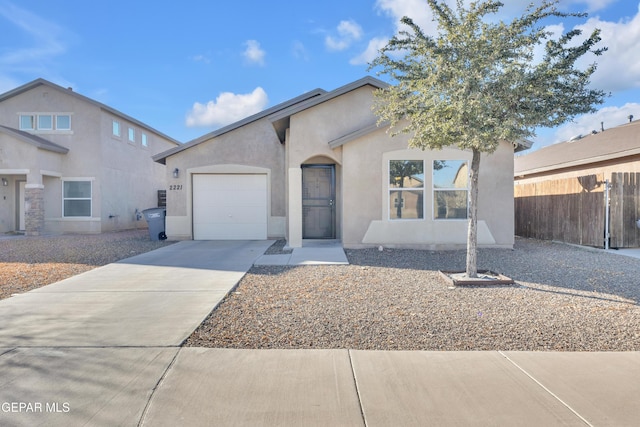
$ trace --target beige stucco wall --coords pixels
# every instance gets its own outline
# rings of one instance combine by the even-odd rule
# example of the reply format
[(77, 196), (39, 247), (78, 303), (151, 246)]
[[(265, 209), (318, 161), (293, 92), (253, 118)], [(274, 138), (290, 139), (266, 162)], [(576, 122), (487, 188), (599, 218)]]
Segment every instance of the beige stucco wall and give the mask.
[[(390, 137), (383, 128), (351, 140), (331, 150), (330, 142), (375, 123), (376, 118), (371, 109), (374, 87), (365, 86), (292, 116), (287, 142), (288, 188), (288, 237), (290, 246), (296, 247), (302, 245), (302, 210), (299, 169), (302, 164), (314, 163), (321, 159), (335, 163), (337, 178), (337, 222), (338, 235), (345, 247), (384, 246), (434, 248), (455, 248), (466, 246), (467, 220), (434, 220), (431, 171), (432, 160), (471, 160), (471, 153), (452, 148), (439, 151), (409, 150), (407, 136)], [(496, 152), (482, 157), (480, 178), (478, 224), (479, 245), (489, 247), (512, 247), (514, 242), (513, 229), (513, 147), (503, 142)], [(394, 160), (425, 160), (425, 218), (420, 220), (388, 220), (388, 162)]]
[[(468, 221), (464, 220), (433, 220), (434, 204), (433, 200), (432, 165), (434, 160), (471, 160), (471, 153), (450, 148), (437, 151), (406, 148), (408, 143), (406, 136), (389, 137), (384, 130), (379, 130), (366, 136), (350, 142), (343, 147), (344, 234), (342, 243), (347, 247), (359, 247), (377, 245), (396, 247), (413, 247), (434, 249), (463, 247), (466, 243)], [(478, 233), (479, 245), (487, 247), (512, 247), (514, 241), (513, 232), (513, 198), (509, 176), (513, 171), (511, 159), (514, 152), (509, 144), (503, 143), (494, 154), (482, 156), (479, 194)], [(389, 220), (389, 203), (388, 165), (390, 160), (423, 160), (425, 165), (424, 188), (424, 218), (415, 220)]]
[[(270, 238), (284, 238), (285, 216), (285, 182), (284, 147), (280, 142), (271, 123), (267, 119), (262, 119), (200, 143), (168, 157), (166, 161), (166, 178), (168, 183), (166, 228), (169, 239), (193, 239), (192, 224), (192, 175), (198, 173), (263, 173), (268, 175), (268, 209), (269, 213), (267, 233)], [(177, 167), (180, 171), (177, 179), (173, 177), (173, 172)]]
[[(37, 135), (69, 149), (65, 155), (36, 148), (28, 143), (14, 140), (9, 143), (14, 149), (25, 150), (20, 146), (29, 146), (36, 150), (36, 155), (23, 156), (15, 153), (5, 159), (15, 169), (21, 169), (20, 173), (11, 176), (16, 181), (22, 180), (44, 186), (45, 233), (98, 233), (104, 231), (146, 227), (144, 220), (138, 221), (134, 211), (157, 205), (157, 190), (166, 188), (165, 167), (152, 161), (151, 156), (175, 146), (173, 142), (156, 133), (130, 122), (105, 110), (98, 105), (76, 96), (70, 90), (41, 85), (0, 102), (0, 124), (19, 129), (19, 113), (71, 114), (71, 131), (35, 131)], [(92, 181), (92, 218), (62, 218), (62, 180), (71, 178)], [(112, 117), (120, 121), (123, 136), (119, 140), (112, 137)], [(12, 206), (7, 206), (0, 215), (15, 215), (17, 200), (13, 197)], [(127, 139), (127, 129), (130, 125), (136, 132), (136, 143), (129, 143)], [(141, 143), (141, 135), (143, 131), (147, 134), (149, 146), (145, 148)], [(10, 228), (16, 229), (15, 221)], [(4, 168), (0, 166), (0, 176)]]
[[(377, 120), (371, 109), (374, 87), (364, 86), (307, 109), (292, 114), (284, 145), (280, 143), (271, 123), (266, 119), (261, 119), (218, 136), (206, 139), (166, 158), (166, 176), (169, 187), (167, 195), (167, 233), (169, 238), (192, 239), (192, 176), (198, 173), (267, 173), (269, 184), (269, 237), (286, 237), (291, 247), (302, 246), (302, 181), (301, 166), (308, 164), (334, 164), (336, 168), (336, 192), (337, 236), (347, 248), (379, 245), (430, 248), (457, 248), (466, 246), (467, 220), (433, 220), (432, 160), (471, 160), (471, 153), (453, 149), (424, 151), (407, 148), (408, 142), (405, 136), (391, 137), (381, 128), (331, 149), (331, 142), (374, 124)], [(482, 156), (479, 195), (479, 245), (492, 247), (513, 247), (513, 147), (503, 142), (494, 154)], [(388, 162), (392, 160), (419, 159), (425, 161), (425, 218), (418, 220), (388, 220)], [(180, 172), (179, 178), (173, 178), (172, 171), (177, 168)]]
[(293, 115), (290, 120), (290, 126), (286, 143), (287, 150), (288, 198), (287, 231), (288, 244), (293, 247), (302, 247), (302, 200), (300, 167), (305, 164), (336, 164), (336, 238), (343, 239), (344, 232), (343, 205), (344, 198), (343, 189), (343, 157), (342, 153), (343, 147), (331, 148), (329, 142), (348, 134), (375, 123), (376, 119), (371, 110), (373, 99), (371, 86), (364, 86)]

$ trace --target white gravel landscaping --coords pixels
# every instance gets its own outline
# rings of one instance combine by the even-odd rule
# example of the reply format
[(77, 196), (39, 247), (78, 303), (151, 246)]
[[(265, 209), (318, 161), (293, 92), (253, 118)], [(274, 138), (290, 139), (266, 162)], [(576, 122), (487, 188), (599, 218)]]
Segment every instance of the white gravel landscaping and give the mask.
[[(493, 350), (640, 351), (640, 260), (597, 250), (518, 238), (514, 250), (480, 250), (478, 267), (503, 274), (515, 280), (515, 285), (451, 287), (440, 277), (438, 270), (459, 270), (464, 268), (465, 251), (428, 251), (384, 249), (346, 250), (350, 265), (325, 265), (292, 267), (270, 266), (253, 267), (234, 290), (211, 314), (186, 342), (188, 346), (235, 348), (325, 348), (412, 350)], [(54, 282), (104, 264), (171, 244), (167, 242), (150, 241), (146, 229), (96, 235), (27, 237), (0, 240), (0, 299)], [(267, 252), (276, 253), (283, 250), (276, 245)]]
[(516, 280), (514, 285), (449, 288), (437, 271), (464, 269), (465, 251), (367, 250), (346, 250), (351, 265), (284, 267), (253, 267), (233, 291), (185, 343), (189, 346), (239, 348), (338, 348), (392, 350), (516, 350), (611, 351), (640, 350), (640, 260), (594, 250), (535, 240), (517, 239), (514, 250), (480, 250), (479, 267), (504, 274)]

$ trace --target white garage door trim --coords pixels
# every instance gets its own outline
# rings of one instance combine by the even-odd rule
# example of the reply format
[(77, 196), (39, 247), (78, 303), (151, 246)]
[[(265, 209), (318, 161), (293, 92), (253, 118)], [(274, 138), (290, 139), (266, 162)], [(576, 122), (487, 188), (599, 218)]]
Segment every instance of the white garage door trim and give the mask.
[(194, 240), (265, 240), (267, 236), (267, 198), (268, 190), (266, 174), (194, 174), (192, 180), (193, 220), (193, 232)]

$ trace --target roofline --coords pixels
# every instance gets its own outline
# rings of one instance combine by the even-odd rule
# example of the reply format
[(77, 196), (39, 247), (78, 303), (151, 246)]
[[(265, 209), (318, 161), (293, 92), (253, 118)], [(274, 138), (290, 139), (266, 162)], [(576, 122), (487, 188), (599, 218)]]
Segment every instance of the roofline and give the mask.
[(378, 130), (382, 129), (386, 126), (388, 126), (388, 122), (383, 123), (379, 125), (376, 122), (345, 135), (329, 142), (330, 149), (334, 149), (344, 145), (356, 139), (369, 134)]
[(530, 169), (518, 171), (514, 171), (514, 176), (518, 177), (522, 177), (529, 175), (563, 169), (611, 160), (638, 155), (640, 154), (640, 147), (631, 150), (627, 150), (614, 153), (610, 153), (602, 155), (566, 162)]
[[(341, 146), (360, 137), (384, 128), (391, 124), (387, 121), (379, 124), (377, 122), (364, 127), (329, 142), (329, 146), (333, 149)], [(534, 144), (531, 140), (521, 139), (514, 143), (514, 151), (516, 152), (528, 149)]]
[(181, 144), (179, 141), (138, 120), (132, 117), (104, 104), (80, 94), (74, 91), (70, 88), (65, 88), (42, 78), (37, 79), (32, 81), (0, 95), (0, 102), (30, 90), (38, 86), (43, 85), (57, 90), (75, 97), (86, 102), (88, 102), (110, 113), (135, 124), (164, 138), (177, 145)]
[(179, 146), (165, 151), (152, 156), (153, 160), (160, 163), (165, 164), (165, 159), (170, 156), (206, 141), (232, 131), (250, 123), (261, 119), (282, 109), (288, 108), (292, 105), (308, 100), (308, 99), (320, 96), (326, 93), (324, 89), (317, 88), (313, 90), (281, 103), (267, 109), (245, 118), (204, 135)]
[(530, 140), (526, 139), (518, 139), (514, 144), (514, 152), (518, 152), (527, 150), (531, 148), (533, 146), (534, 142)]
[(389, 84), (371, 76), (367, 76), (326, 93), (316, 98), (310, 99), (277, 112), (269, 116), (269, 120), (273, 123), (305, 110), (354, 90), (369, 84), (379, 89), (387, 88)]
[[(49, 141), (36, 135), (29, 134), (29, 133), (17, 130), (6, 126), (0, 125), (0, 132), (14, 137), (37, 147), (38, 148), (53, 152), (64, 154), (68, 153), (69, 149)], [(45, 143), (41, 142), (40, 140), (47, 142)]]

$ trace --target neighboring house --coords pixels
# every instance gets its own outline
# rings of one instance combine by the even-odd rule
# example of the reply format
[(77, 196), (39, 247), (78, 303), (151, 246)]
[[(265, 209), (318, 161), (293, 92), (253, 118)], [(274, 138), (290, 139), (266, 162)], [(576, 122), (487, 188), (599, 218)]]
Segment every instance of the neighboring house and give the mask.
[[(330, 92), (317, 89), (155, 156), (155, 160), (167, 166), (168, 187), (166, 229), (170, 239), (251, 239), (286, 238), (290, 247), (301, 247), (304, 239), (340, 239), (345, 247), (386, 246), (432, 248), (459, 247), (466, 245), (467, 231), (466, 206), (468, 184), (455, 175), (471, 158), (471, 153), (452, 148), (437, 151), (409, 149), (407, 135), (391, 137), (385, 128), (378, 127), (372, 108), (374, 90), (387, 86), (383, 81), (367, 77)], [(482, 155), (478, 220), (478, 240), (481, 247), (513, 247), (513, 145), (503, 141), (493, 155)], [(409, 162), (412, 170), (409, 175), (395, 176), (400, 166)], [(440, 206), (440, 199), (449, 201), (450, 206)]]
[(577, 136), (568, 141), (551, 145), (524, 155), (516, 156), (514, 166), (514, 174), (516, 183), (521, 184), (536, 182), (552, 179), (573, 178), (590, 174), (601, 173), (608, 175), (615, 172), (640, 172), (640, 121), (635, 121), (620, 126), (584, 136)]
[(601, 247), (610, 242), (604, 240), (607, 234), (613, 247), (640, 247), (640, 232), (635, 222), (640, 218), (640, 122), (636, 121), (584, 136), (577, 136), (568, 141), (541, 148), (531, 153), (516, 157), (514, 166), (515, 194), (516, 234), (527, 237), (558, 240), (573, 243)]
[(38, 79), (0, 95), (0, 203), (0, 232), (22, 231), (30, 235), (45, 233), (98, 233), (106, 231), (134, 228), (140, 225), (138, 212), (157, 205), (157, 191), (166, 189), (165, 167), (151, 160), (151, 156), (179, 145), (177, 141), (135, 119), (96, 101), (42, 79)]

